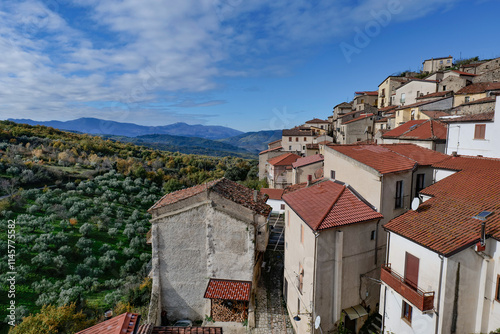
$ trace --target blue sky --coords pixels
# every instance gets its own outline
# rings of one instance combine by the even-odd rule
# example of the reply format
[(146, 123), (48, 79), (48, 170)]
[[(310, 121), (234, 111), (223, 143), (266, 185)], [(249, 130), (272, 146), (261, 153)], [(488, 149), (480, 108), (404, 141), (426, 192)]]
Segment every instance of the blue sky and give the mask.
[(0, 6), (0, 118), (28, 118), (39, 120), (69, 120), (85, 116), (148, 125), (163, 125), (181, 121), (192, 124), (222, 125), (245, 131), (291, 127), (314, 117), (327, 118), (335, 104), (351, 100), (356, 90), (374, 90), (387, 75), (406, 70), (419, 70), (424, 59), (441, 56), (494, 58), (500, 56), (500, 45), (498, 41), (500, 2), (495, 0), (354, 0), (307, 1), (217, 0), (195, 1), (129, 0), (31, 0), (27, 1), (1, 1)]

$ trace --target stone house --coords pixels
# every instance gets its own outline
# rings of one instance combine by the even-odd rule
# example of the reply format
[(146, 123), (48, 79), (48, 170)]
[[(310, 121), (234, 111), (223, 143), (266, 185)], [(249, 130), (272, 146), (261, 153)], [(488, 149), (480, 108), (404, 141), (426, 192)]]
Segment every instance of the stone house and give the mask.
[(500, 160), (475, 157), (463, 157), (455, 156), (434, 165), (438, 182), (420, 191), (420, 200), (415, 202), (414, 209), (392, 220), (384, 226), (388, 234), (386, 263), (382, 267), (381, 274), (380, 313), (383, 318), (383, 332), (402, 333), (491, 333), (500, 327), (500, 227), (500, 203), (497, 198), (500, 191)]
[(360, 92), (355, 92), (355, 96), (352, 103), (352, 109), (358, 111), (365, 111), (366, 108), (370, 106), (375, 107), (377, 107), (378, 93), (378, 91), (358, 91)]
[(326, 133), (327, 135), (329, 131), (331, 127), (331, 123), (329, 121), (316, 118), (313, 119), (306, 122), (305, 121), (304, 127), (307, 127), (314, 128), (321, 134)]
[(447, 97), (452, 97), (454, 94), (454, 92), (450, 90), (451, 91), (441, 91), (433, 93), (426, 95), (421, 96), (416, 99), (417, 102), (432, 101)]
[(389, 130), (393, 128), (394, 128), (395, 122), (395, 115), (389, 115), (391, 116), (384, 117), (374, 121), (374, 133), (376, 133), (380, 130)]
[(318, 176), (318, 171), (323, 168), (323, 159), (324, 161), (323, 155), (319, 154), (308, 156), (301, 158), (297, 159), (292, 165), (292, 184), (302, 183), (307, 181), (309, 175), (315, 175), (315, 178), (322, 177), (323, 175)]
[(493, 96), (478, 99), (463, 103), (457, 107), (453, 108), (452, 113), (455, 114), (460, 115), (481, 114), (495, 111), (495, 105), (496, 99), (494, 95)]
[(362, 141), (371, 140), (373, 137), (373, 130), (374, 122), (377, 116), (372, 113), (363, 113), (358, 117), (351, 120), (343, 123), (341, 126), (340, 137), (339, 135), (337, 143), (344, 144), (350, 144)]
[(453, 97), (445, 97), (439, 99), (428, 101), (424, 101), (418, 102), (408, 105), (402, 106), (397, 108), (395, 112), (395, 125), (398, 126), (402, 124), (411, 120), (425, 119), (430, 118), (422, 112), (427, 111), (438, 111), (451, 110), (453, 106)]
[[(157, 325), (163, 322), (171, 322), (179, 319), (204, 320), (206, 315), (217, 318), (223, 308), (235, 315), (247, 318), (250, 326), (254, 325), (254, 295), (262, 259), (268, 241), (267, 218), (272, 208), (265, 203), (266, 197), (235, 182), (223, 178), (189, 188), (173, 192), (164, 196), (148, 210), (152, 217), (152, 269), (153, 287), (148, 322)], [(215, 283), (219, 285), (223, 295), (206, 296)], [(225, 326), (227, 319), (219, 318), (215, 325)], [(234, 284), (225, 283), (220, 284), (221, 280), (225, 282), (237, 282)], [(234, 301), (245, 302), (244, 307)]]
[[(497, 139), (500, 132), (500, 122), (495, 121), (495, 111), (485, 113), (465, 115), (443, 119), (444, 122), (448, 123), (448, 137), (446, 151), (447, 155), (455, 152), (462, 155), (479, 155), (489, 157), (500, 158), (500, 146)], [(496, 100), (496, 109), (500, 111), (500, 99)]]
[(415, 120), (409, 121), (387, 132), (382, 135), (382, 144), (412, 143), (419, 146), (440, 152), (445, 153), (446, 148), (447, 130), (447, 126), (446, 124), (436, 120), (426, 119), (422, 120)]
[(492, 93), (500, 92), (500, 82), (482, 82), (476, 83), (465, 87), (456, 92), (453, 106), (457, 107), (463, 104), (479, 100), (490, 97), (495, 94)]
[(387, 107), (392, 105), (392, 97), (395, 93), (396, 89), (404, 83), (410, 80), (410, 78), (398, 76), (388, 76), (378, 87), (378, 99), (377, 106), (379, 109)]
[(272, 207), (272, 212), (281, 214), (284, 213), (285, 208), (285, 204), (283, 200), (282, 201), (282, 197), (284, 190), (285, 189), (260, 188), (262, 189), (260, 189), (261, 194), (266, 195), (268, 198), (266, 202), (266, 204), (267, 204)]
[(432, 73), (445, 68), (450, 67), (453, 65), (453, 58), (450, 54), (450, 56), (446, 57), (433, 58), (425, 60), (424, 59), (423, 66), (423, 72), (425, 72)]
[(316, 130), (308, 127), (294, 127), (296, 128), (282, 130), (282, 138), (281, 142), (284, 149), (284, 151), (293, 152), (299, 152), (304, 156), (306, 152), (306, 144), (313, 144), (314, 140), (319, 134)]
[(266, 150), (260, 152), (259, 155), (259, 180), (266, 179), (267, 180), (269, 167), (268, 160), (283, 154), (283, 150), (284, 151), (282, 146), (278, 146), (278, 147), (269, 148)]
[(428, 95), (437, 91), (437, 81), (433, 80), (415, 79), (414, 78), (409, 81), (404, 83), (396, 89), (395, 94), (391, 96), (393, 99), (391, 103), (394, 105), (403, 106), (413, 104), (417, 102), (417, 97)]
[(347, 102), (343, 102), (339, 104), (335, 106), (334, 105), (333, 114), (333, 121), (337, 120), (337, 118), (341, 115), (343, 115), (352, 111), (352, 104)]
[[(376, 277), (375, 273), (383, 258), (383, 254), (378, 248), (375, 231), (382, 216), (351, 187), (342, 183), (328, 180), (321, 180), (314, 184), (284, 195), (285, 207), (285, 244), (284, 293), (290, 318), (296, 333), (327, 333), (334, 329), (339, 320), (345, 320), (348, 328), (358, 330), (366, 318), (370, 310), (375, 310), (378, 299), (378, 285), (368, 278)], [(313, 324), (318, 315), (321, 319), (321, 329), (314, 329)], [(358, 310), (357, 316), (351, 319), (344, 314), (351, 314), (350, 309)]]
[(443, 79), (439, 81), (438, 88), (438, 92), (449, 91), (457, 92), (459, 90), (473, 83), (473, 81), (476, 76), (477, 75), (455, 70), (444, 72)]
[(293, 153), (285, 153), (268, 160), (267, 163), (268, 170), (267, 171), (267, 181), (270, 188), (277, 188), (282, 189), (287, 186), (292, 184), (292, 164), (298, 159), (302, 157), (298, 155)]

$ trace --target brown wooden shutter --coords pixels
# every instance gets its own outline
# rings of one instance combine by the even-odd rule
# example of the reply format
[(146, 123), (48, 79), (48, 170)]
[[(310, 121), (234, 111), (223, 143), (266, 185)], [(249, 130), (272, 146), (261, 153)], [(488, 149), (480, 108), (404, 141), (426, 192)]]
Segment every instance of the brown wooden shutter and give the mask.
[(420, 259), (414, 256), (409, 253), (406, 253), (405, 274), (405, 281), (411, 286), (417, 289), (418, 283), (419, 261), (419, 260)]

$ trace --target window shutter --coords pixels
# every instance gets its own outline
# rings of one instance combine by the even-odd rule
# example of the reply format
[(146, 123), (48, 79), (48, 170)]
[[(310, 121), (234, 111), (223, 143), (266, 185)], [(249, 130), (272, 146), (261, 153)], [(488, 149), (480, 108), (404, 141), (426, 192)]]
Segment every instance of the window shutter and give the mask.
[(416, 289), (418, 285), (419, 260), (420, 259), (416, 257), (409, 253), (406, 253), (405, 274), (405, 279), (406, 283)]

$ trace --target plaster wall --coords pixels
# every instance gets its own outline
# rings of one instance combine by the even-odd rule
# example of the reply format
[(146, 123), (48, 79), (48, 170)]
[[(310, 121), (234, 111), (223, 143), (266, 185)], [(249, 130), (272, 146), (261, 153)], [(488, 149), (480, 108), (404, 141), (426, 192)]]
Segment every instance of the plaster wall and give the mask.
[(323, 166), (323, 161), (322, 161), (304, 166), (299, 167), (293, 169), (293, 175), (292, 184), (302, 183), (303, 182), (307, 182), (307, 179), (308, 175), (312, 175), (313, 177), (311, 178), (315, 179), (314, 175), (317, 170)]
[[(396, 89), (396, 92), (394, 102), (395, 105), (409, 105), (417, 102), (416, 98), (422, 95), (421, 94), (425, 95), (436, 92), (437, 88), (437, 83), (427, 81), (415, 80), (407, 83), (403, 85)], [(404, 93), (404, 101), (401, 99)]]

